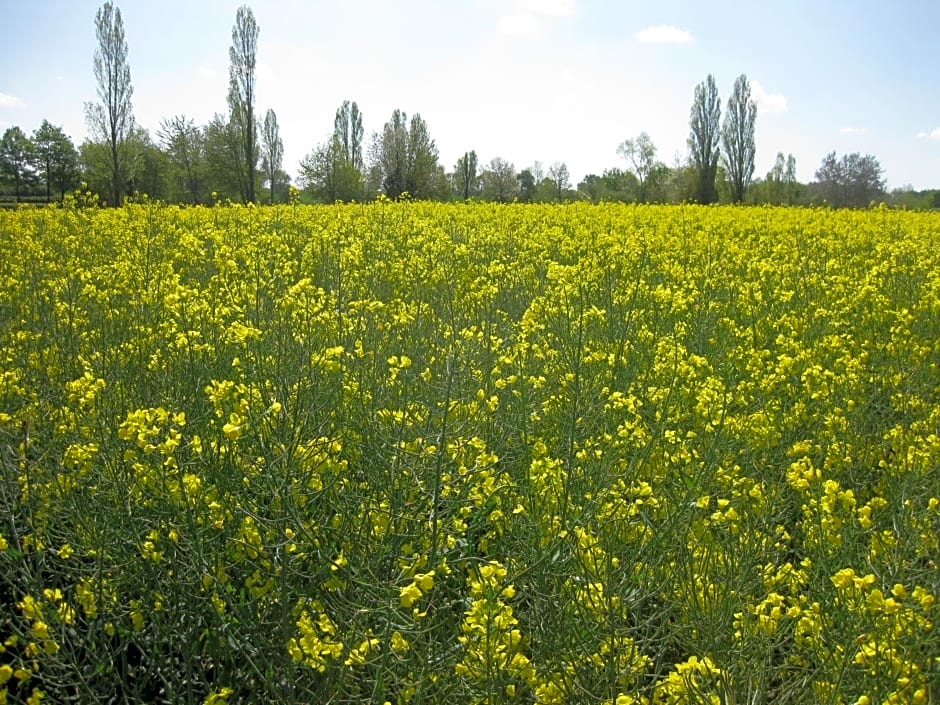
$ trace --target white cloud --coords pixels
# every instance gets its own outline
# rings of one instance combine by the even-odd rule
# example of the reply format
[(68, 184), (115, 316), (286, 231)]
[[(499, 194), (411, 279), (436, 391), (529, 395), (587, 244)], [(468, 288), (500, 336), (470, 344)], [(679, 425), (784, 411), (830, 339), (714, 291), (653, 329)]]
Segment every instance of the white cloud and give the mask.
[(634, 37), (642, 43), (661, 44), (684, 44), (693, 42), (694, 38), (689, 32), (671, 25), (658, 25), (645, 28), (635, 33)]
[(787, 101), (785, 96), (781, 94), (771, 93), (767, 92), (758, 81), (754, 80), (750, 83), (753, 101), (757, 104), (758, 113), (764, 114), (769, 113), (784, 112), (787, 107)]
[(0, 108), (15, 108), (24, 107), (24, 102), (16, 96), (5, 94), (0, 91)]
[(215, 79), (218, 75), (216, 70), (213, 67), (205, 65), (199, 65), (196, 70), (197, 75), (201, 78), (208, 80)]
[(851, 135), (856, 134), (866, 134), (870, 131), (866, 128), (863, 127), (847, 126), (840, 128), (840, 133), (845, 134)]
[(933, 130), (929, 132), (923, 131), (918, 133), (917, 136), (918, 138), (923, 139), (940, 140), (940, 127), (938, 127)]

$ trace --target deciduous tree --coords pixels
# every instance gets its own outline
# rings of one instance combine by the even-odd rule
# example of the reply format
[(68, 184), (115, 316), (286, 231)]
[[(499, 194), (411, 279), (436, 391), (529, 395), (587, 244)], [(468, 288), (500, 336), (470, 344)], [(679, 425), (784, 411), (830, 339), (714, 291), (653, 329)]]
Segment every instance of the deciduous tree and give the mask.
[(871, 155), (862, 156), (858, 153), (844, 155), (838, 160), (835, 152), (831, 152), (823, 160), (815, 175), (817, 192), (834, 207), (866, 207), (872, 201), (884, 196), (885, 181), (882, 174), (882, 169), (877, 159)]
[(416, 113), (411, 118), (409, 129), (408, 167), (407, 171), (406, 188), (413, 198), (424, 199), (433, 198), (439, 195), (439, 178), (438, 152), (435, 142), (430, 136), (427, 124), (420, 115)]
[(275, 194), (275, 188), (278, 175), (282, 170), (283, 155), (284, 149), (283, 142), (279, 134), (279, 128), (276, 115), (272, 109), (268, 109), (263, 123), (261, 144), (262, 162), (262, 171), (265, 179), (269, 185), (269, 202), (274, 204)]
[(169, 161), (171, 170), (170, 178), (176, 197), (194, 204), (205, 201), (204, 186), (205, 158), (205, 134), (192, 119), (181, 115), (162, 120), (158, 136)]
[(246, 202), (255, 202), (255, 175), (258, 158), (257, 129), (255, 113), (256, 92), (255, 77), (257, 61), (257, 44), (259, 29), (251, 8), (247, 6), (240, 6), (237, 11), (235, 24), (232, 31), (232, 44), (230, 48), (230, 80), (228, 98), (230, 113), (230, 120), (236, 131), (240, 142), (241, 161), (244, 165), (246, 177), (244, 182), (245, 190), (243, 197)]
[(31, 181), (33, 174), (31, 166), (34, 157), (33, 144), (23, 131), (16, 125), (5, 130), (0, 142), (0, 172), (14, 187), (15, 199), (19, 202), (24, 186)]
[(41, 174), (45, 185), (47, 202), (51, 201), (53, 188), (60, 193), (60, 198), (64, 197), (64, 193), (78, 184), (78, 156), (74, 145), (61, 127), (53, 125), (44, 119), (41, 125), (34, 133), (32, 140), (34, 148), (33, 156), (35, 169)]
[(565, 200), (567, 193), (571, 186), (569, 172), (567, 166), (564, 162), (556, 162), (549, 168), (548, 179), (552, 182), (553, 188), (553, 198), (560, 202)]
[(478, 164), (478, 158), (476, 152), (472, 150), (459, 158), (455, 166), (454, 177), (456, 191), (461, 198), (466, 200), (477, 193), (480, 179), (477, 172)]
[(755, 132), (757, 109), (756, 103), (751, 97), (751, 90), (746, 75), (742, 74), (736, 79), (731, 97), (728, 102), (722, 134), (724, 164), (730, 182), (732, 202), (741, 203), (753, 176), (756, 150)]
[(523, 170), (516, 176), (519, 184), (520, 198), (521, 202), (533, 202), (537, 197), (537, 186), (532, 170), (528, 168)]
[(223, 115), (215, 114), (205, 128), (205, 155), (208, 180), (213, 193), (219, 198), (240, 199), (244, 200), (247, 193), (247, 176), (241, 137), (236, 126)]
[(374, 137), (372, 152), (373, 178), (389, 198), (395, 199), (407, 192), (412, 198), (425, 199), (439, 196), (442, 184), (441, 170), (438, 164), (438, 151), (425, 122), (419, 114), (414, 114), (409, 124), (406, 113), (396, 109), (384, 127), (382, 134)]
[(111, 2), (106, 2), (98, 11), (95, 24), (98, 47), (94, 56), (94, 71), (99, 102), (86, 104), (86, 118), (94, 138), (108, 145), (110, 160), (110, 197), (113, 205), (120, 206), (126, 175), (122, 162), (125, 157), (126, 142), (134, 127), (131, 98), (133, 93), (128, 57), (128, 50), (121, 13)]
[(696, 172), (697, 178), (695, 197), (699, 203), (707, 204), (717, 201), (717, 193), (715, 185), (719, 155), (720, 125), (720, 100), (714, 78), (710, 73), (704, 81), (696, 86), (690, 116), (690, 134), (688, 140), (692, 165)]
[(638, 184), (637, 200), (645, 203), (648, 199), (647, 181), (657, 164), (656, 157), (656, 148), (647, 132), (642, 132), (637, 138), (625, 140), (617, 149), (618, 154), (628, 162), (633, 168), (633, 173), (637, 176)]
[(513, 163), (497, 156), (491, 160), (481, 176), (482, 186), (482, 195), (484, 199), (501, 202), (510, 202), (519, 195), (519, 183)]
[(301, 186), (318, 202), (331, 203), (339, 201), (352, 201), (362, 197), (363, 187), (363, 173), (348, 161), (346, 151), (335, 132), (331, 138), (317, 147), (301, 161), (299, 173)]
[(788, 204), (795, 203), (800, 185), (796, 176), (796, 160), (792, 153), (787, 156), (784, 180), (786, 184), (786, 199)]
[(347, 163), (361, 172), (363, 168), (363, 153), (362, 149), (363, 133), (362, 115), (355, 101), (351, 102), (346, 99), (336, 112), (334, 123), (334, 132)]

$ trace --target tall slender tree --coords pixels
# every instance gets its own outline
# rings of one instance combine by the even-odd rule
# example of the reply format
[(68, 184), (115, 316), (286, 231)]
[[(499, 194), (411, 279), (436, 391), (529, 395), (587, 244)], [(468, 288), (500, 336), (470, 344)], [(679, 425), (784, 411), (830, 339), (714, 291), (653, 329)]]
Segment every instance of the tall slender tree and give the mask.
[(259, 29), (251, 8), (243, 5), (238, 8), (232, 32), (232, 44), (230, 48), (230, 81), (228, 99), (230, 110), (230, 118), (239, 136), (242, 158), (246, 172), (246, 190), (242, 197), (248, 202), (255, 202), (255, 183), (258, 154), (255, 108), (256, 94), (255, 76), (257, 61), (257, 45)]
[(362, 146), (364, 131), (363, 133), (362, 115), (356, 102), (345, 101), (337, 110), (334, 122), (334, 133), (345, 156), (347, 163), (356, 169), (361, 171), (363, 167), (363, 155)]
[(717, 201), (717, 191), (715, 185), (719, 155), (720, 127), (720, 100), (714, 78), (710, 73), (704, 81), (696, 86), (690, 117), (690, 134), (688, 139), (691, 161), (697, 176), (695, 195), (698, 202), (705, 204)]
[(276, 115), (272, 109), (267, 109), (262, 129), (261, 147), (262, 157), (262, 169), (265, 179), (269, 182), (270, 194), (270, 203), (274, 202), (275, 189), (278, 173), (281, 171), (284, 151), (283, 142), (279, 134), (279, 128)]
[(131, 99), (133, 94), (127, 48), (121, 11), (110, 2), (106, 2), (98, 11), (95, 22), (98, 47), (94, 56), (94, 69), (99, 103), (86, 103), (86, 118), (92, 133), (98, 140), (108, 144), (110, 157), (110, 188), (113, 205), (120, 206), (124, 184), (124, 166), (122, 162), (128, 137), (133, 130), (134, 124)]
[(462, 199), (466, 200), (476, 193), (477, 189), (477, 185), (480, 179), (477, 173), (478, 163), (478, 158), (475, 151), (471, 150), (459, 158), (455, 166), (454, 179), (457, 192)]
[(419, 114), (414, 114), (409, 122), (405, 113), (396, 108), (380, 135), (375, 135), (371, 150), (370, 180), (375, 187), (380, 187), (389, 198), (396, 199), (406, 192), (412, 197), (418, 199), (429, 199), (442, 195), (442, 191), (448, 190), (443, 172), (438, 163), (438, 152), (434, 141), (430, 136), (427, 125)]
[(756, 103), (751, 97), (751, 88), (746, 76), (742, 74), (735, 81), (732, 93), (727, 105), (722, 133), (723, 153), (725, 167), (731, 186), (732, 201), (738, 203), (744, 200), (745, 193), (753, 177), (756, 148), (755, 131), (757, 108)]
[(412, 197), (420, 199), (428, 199), (437, 196), (438, 152), (435, 141), (431, 138), (427, 124), (419, 114), (415, 113), (410, 119), (408, 146), (408, 166), (406, 180), (406, 189)]
[(796, 160), (792, 153), (787, 156), (785, 175), (787, 204), (792, 204), (796, 197), (799, 186), (796, 175)]
[(408, 166), (409, 140), (407, 121), (407, 115), (399, 109), (395, 109), (389, 121), (384, 125), (382, 134), (377, 141), (377, 160), (381, 175), (381, 187), (389, 198), (396, 199), (407, 189), (406, 182)]

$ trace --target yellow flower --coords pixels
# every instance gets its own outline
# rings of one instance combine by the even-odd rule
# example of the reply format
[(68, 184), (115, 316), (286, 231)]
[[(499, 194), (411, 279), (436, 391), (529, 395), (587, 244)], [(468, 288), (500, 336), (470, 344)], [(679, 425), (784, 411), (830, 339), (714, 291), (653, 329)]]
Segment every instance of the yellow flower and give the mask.
[(223, 687), (223, 688), (208, 695), (203, 702), (203, 705), (223, 705), (227, 702), (227, 698), (234, 692), (232, 688), (228, 687)]
[(835, 587), (843, 589), (847, 589), (853, 585), (855, 576), (855, 571), (849, 567), (838, 571), (836, 574), (832, 576), (831, 580)]
[(410, 648), (410, 644), (400, 632), (396, 630), (392, 634), (390, 641), (392, 650), (397, 653), (404, 653)]
[(415, 575), (415, 582), (423, 593), (427, 593), (433, 588), (435, 571), (431, 571), (424, 574), (419, 573)]
[(422, 597), (422, 592), (414, 582), (400, 589), (400, 600), (401, 606), (407, 608), (412, 607), (413, 604)]
[(32, 626), (31, 631), (32, 636), (37, 639), (44, 640), (50, 638), (48, 626), (45, 622), (39, 621), (35, 621)]
[(242, 429), (241, 425), (237, 425), (230, 422), (224, 424), (222, 431), (226, 439), (231, 440), (237, 440), (242, 434)]

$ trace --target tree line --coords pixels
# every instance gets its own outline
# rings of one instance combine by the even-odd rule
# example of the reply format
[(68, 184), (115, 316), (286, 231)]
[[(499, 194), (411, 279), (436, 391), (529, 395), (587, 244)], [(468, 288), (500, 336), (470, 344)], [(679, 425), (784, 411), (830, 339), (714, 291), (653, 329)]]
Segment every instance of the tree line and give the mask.
[(260, 31), (250, 6), (237, 8), (229, 54), (228, 111), (201, 125), (183, 114), (164, 118), (154, 136), (134, 121), (132, 101), (133, 89), (121, 11), (109, 1), (95, 15), (97, 46), (93, 63), (98, 100), (84, 106), (90, 135), (77, 149), (61, 127), (44, 120), (30, 137), (17, 126), (7, 129), (0, 140), (0, 188), (8, 200), (55, 200), (82, 184), (106, 203), (120, 204), (124, 197), (138, 193), (175, 203), (206, 204), (218, 200), (277, 203), (294, 199), (324, 203), (370, 199), (382, 193), (390, 198), (542, 202), (589, 201), (808, 204), (863, 207), (882, 200), (914, 207), (940, 207), (940, 191), (913, 192), (913, 188), (886, 194), (883, 170), (874, 155), (829, 153), (822, 161), (811, 184), (797, 181), (795, 157), (779, 153), (772, 169), (763, 177), (755, 177), (757, 107), (746, 74), (736, 78), (722, 117), (722, 102), (712, 74), (695, 88), (689, 121), (688, 152), (668, 165), (657, 158), (657, 149), (647, 132), (625, 140), (615, 149), (624, 164), (587, 177), (574, 186), (564, 161), (545, 166), (540, 161), (520, 170), (498, 155), (483, 163), (474, 149), (464, 153), (449, 172), (440, 162), (437, 146), (423, 117), (396, 109), (380, 131), (365, 139), (362, 113), (355, 101), (344, 101), (335, 112), (333, 130), (301, 160), (295, 183), (283, 167), (284, 150), (276, 114), (270, 107), (261, 116), (256, 103), (257, 42)]

